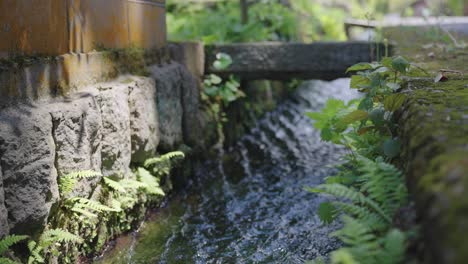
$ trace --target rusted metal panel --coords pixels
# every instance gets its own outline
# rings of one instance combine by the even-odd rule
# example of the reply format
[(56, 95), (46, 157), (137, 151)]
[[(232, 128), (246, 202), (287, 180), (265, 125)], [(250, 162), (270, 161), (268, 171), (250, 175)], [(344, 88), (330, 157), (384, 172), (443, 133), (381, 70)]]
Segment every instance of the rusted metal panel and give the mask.
[(0, 0), (0, 57), (4, 57), (14, 54), (38, 54), (51, 55), (62, 54), (68, 52), (67, 13), (66, 11), (67, 1), (59, 0)]
[(12, 54), (29, 55), (58, 55), (70, 52), (82, 53), (91, 51), (99, 47), (112, 48), (124, 48), (132, 45), (143, 48), (156, 48), (166, 45), (165, 0), (0, 0), (0, 57), (6, 57)]
[(128, 46), (129, 41), (128, 32), (128, 21), (127, 4), (126, 0), (70, 0), (69, 8), (70, 42), (70, 50), (74, 52), (88, 52), (99, 47), (114, 48), (122, 48)]
[(149, 48), (155, 48), (164, 46), (166, 43), (166, 32), (165, 9), (164, 5), (165, 1), (158, 1), (128, 0), (129, 23), (130, 43), (138, 47)]

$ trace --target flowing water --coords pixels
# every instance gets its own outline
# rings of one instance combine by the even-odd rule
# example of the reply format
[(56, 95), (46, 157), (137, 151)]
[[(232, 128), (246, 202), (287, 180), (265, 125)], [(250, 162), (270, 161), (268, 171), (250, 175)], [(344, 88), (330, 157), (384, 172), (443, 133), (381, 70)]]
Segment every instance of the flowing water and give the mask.
[(350, 100), (357, 95), (349, 91), (349, 79), (340, 79), (331, 82), (309, 81), (300, 86), (290, 100), (283, 103), (274, 111), (264, 116), (250, 132), (246, 135), (231, 149), (220, 155), (219, 159), (207, 162), (197, 167), (192, 181), (186, 191), (180, 193), (170, 200), (169, 204), (143, 225), (139, 231), (118, 240), (115, 247), (100, 263), (301, 263), (319, 256), (324, 256), (338, 246), (338, 242), (328, 236), (338, 226), (334, 225), (324, 225), (319, 219), (316, 212), (319, 205), (325, 198), (305, 191), (303, 186), (312, 186), (322, 183), (325, 177), (335, 172), (331, 165), (338, 163), (345, 150), (337, 146), (322, 142), (318, 131), (313, 128), (311, 120), (304, 115), (308, 111), (319, 111), (329, 97)]

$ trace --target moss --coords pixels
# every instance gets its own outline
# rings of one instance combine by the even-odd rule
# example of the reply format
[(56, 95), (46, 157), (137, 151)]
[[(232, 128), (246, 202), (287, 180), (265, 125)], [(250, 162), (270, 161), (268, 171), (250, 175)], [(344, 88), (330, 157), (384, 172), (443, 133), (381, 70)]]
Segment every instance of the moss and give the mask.
[[(446, 69), (457, 70), (465, 72), (467, 71), (466, 61), (468, 60), (468, 47), (461, 48), (455, 46), (453, 42), (445, 32), (435, 27), (393, 27), (384, 29), (384, 36), (392, 42), (397, 44), (395, 52), (400, 55), (407, 57), (410, 61), (417, 62), (417, 64), (433, 74), (441, 69)], [(468, 43), (468, 37), (461, 35), (454, 35), (458, 43)], [(417, 76), (425, 75), (420, 72), (415, 75)]]
[(468, 253), (464, 248), (464, 235), (468, 230), (468, 200), (463, 196), (468, 188), (468, 179), (466, 175), (468, 171), (468, 87), (467, 89), (468, 79), (460, 79), (451, 79), (447, 82), (435, 83), (431, 80), (421, 80), (408, 82), (403, 92), (407, 93), (409, 98), (406, 104), (400, 119), (400, 134), (403, 139), (403, 155), (407, 162), (406, 166), (409, 186), (416, 199), (418, 211), (423, 221), (425, 235), (428, 248), (434, 258), (433, 263), (461, 263), (468, 258)]

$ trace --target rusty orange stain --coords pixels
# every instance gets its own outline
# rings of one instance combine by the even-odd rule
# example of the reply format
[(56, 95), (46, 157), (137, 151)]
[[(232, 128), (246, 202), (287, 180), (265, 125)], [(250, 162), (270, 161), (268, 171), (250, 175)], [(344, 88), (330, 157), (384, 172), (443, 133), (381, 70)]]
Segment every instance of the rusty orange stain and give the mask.
[[(166, 42), (165, 1), (161, 0), (141, 0), (11, 0), (0, 0), (0, 54), (55, 55), (64, 54), (70, 52), (90, 52), (98, 46), (109, 48), (123, 48), (132, 45), (144, 48), (154, 48), (163, 46)], [(156, 3), (150, 5), (146, 2)]]

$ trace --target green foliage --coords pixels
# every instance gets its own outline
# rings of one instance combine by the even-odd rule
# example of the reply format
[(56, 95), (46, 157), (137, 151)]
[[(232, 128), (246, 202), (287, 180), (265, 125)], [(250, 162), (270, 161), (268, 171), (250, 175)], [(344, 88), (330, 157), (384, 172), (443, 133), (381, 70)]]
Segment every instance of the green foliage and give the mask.
[(163, 177), (169, 175), (171, 169), (173, 168), (181, 161), (185, 158), (185, 154), (183, 152), (179, 151), (173, 151), (175, 152), (170, 152), (158, 157), (155, 157), (145, 160), (144, 165), (145, 168), (152, 171), (152, 173), (158, 177)]
[(84, 242), (81, 237), (59, 228), (55, 229), (46, 230), (40, 237), (38, 241), (39, 242), (31, 241), (27, 244), (30, 251), (30, 256), (28, 260), (28, 264), (37, 263), (45, 263), (47, 255), (51, 255), (57, 257), (60, 255), (59, 247), (66, 244), (80, 244)]
[(59, 189), (61, 196), (65, 196), (72, 192), (79, 180), (89, 178), (93, 178), (101, 176), (101, 174), (97, 172), (90, 170), (82, 170), (84, 171), (79, 171), (70, 173), (59, 178)]
[[(239, 89), (240, 85), (238, 81), (231, 75), (228, 79), (224, 81), (218, 76), (214, 74), (210, 74), (205, 77), (204, 82), (204, 92), (202, 95), (203, 99), (212, 101), (212, 103), (222, 104), (226, 106), (230, 103), (246, 95)], [(225, 69), (229, 67), (232, 63), (232, 58), (228, 54), (222, 53), (218, 53), (216, 56), (217, 59), (214, 61), (213, 66), (217, 69)]]
[(365, 95), (362, 99), (348, 103), (333, 99), (329, 100), (320, 113), (307, 113), (315, 121), (314, 126), (321, 130), (321, 139), (343, 145), (349, 148), (352, 154), (348, 155), (340, 173), (336, 176), (328, 178), (324, 184), (306, 189), (313, 192), (325, 194), (336, 198), (320, 205), (318, 213), (323, 222), (330, 223), (340, 215), (344, 226), (333, 234), (344, 242), (344, 247), (332, 253), (330, 259), (332, 264), (345, 263), (402, 263), (404, 259), (406, 236), (403, 232), (393, 227), (392, 219), (397, 210), (408, 203), (408, 193), (402, 173), (389, 161), (398, 157), (400, 150), (400, 142), (396, 135), (397, 126), (392, 120), (393, 112), (401, 108), (406, 99), (406, 95), (393, 93), (400, 87), (401, 75), (407, 73), (412, 64), (402, 57), (385, 58), (379, 63), (360, 63), (349, 68), (348, 72), (355, 72), (351, 80), (351, 89), (357, 89)]
[(289, 7), (276, 0), (263, 0), (249, 3), (249, 19), (246, 24), (241, 24), (239, 1), (222, 1), (206, 4), (193, 2), (185, 3), (168, 1), (168, 8), (167, 19), (169, 38), (176, 41), (201, 40), (208, 44), (215, 43), (248, 42), (261, 41), (301, 41), (330, 40), (344, 40), (346, 36), (339, 20), (344, 20), (345, 12), (337, 8), (328, 7), (324, 8), (322, 5), (305, 0), (291, 0)]
[(350, 87), (364, 93), (364, 97), (359, 102), (353, 101), (347, 104), (335, 99), (329, 100), (322, 112), (306, 114), (315, 121), (315, 127), (321, 130), (321, 136), (323, 140), (344, 145), (364, 156), (369, 157), (377, 155), (385, 156), (389, 160), (396, 157), (399, 152), (399, 141), (396, 137), (396, 126), (392, 120), (393, 113), (402, 106), (406, 99), (406, 95), (393, 93), (400, 87), (401, 75), (407, 73), (412, 64), (400, 56), (393, 58), (383, 58), (381, 62), (361, 63), (351, 66), (347, 71), (356, 73), (351, 78)]
[(165, 196), (165, 194), (159, 184), (159, 179), (153, 176), (150, 172), (145, 169), (140, 167), (137, 171), (138, 180), (142, 183), (144, 184), (144, 188), (148, 194)]
[[(108, 236), (112, 236), (114, 232), (119, 233), (130, 230), (137, 219), (132, 213), (139, 210), (138, 206), (144, 209), (143, 205), (151, 201), (156, 197), (160, 197), (166, 195), (160, 183), (161, 177), (168, 177), (171, 170), (186, 156), (181, 151), (174, 151), (161, 156), (149, 159), (144, 163), (145, 168), (137, 168), (135, 175), (130, 175), (126, 178), (118, 181), (107, 177), (102, 177), (101, 197), (94, 199), (69, 196), (81, 179), (93, 178), (102, 176), (100, 173), (88, 170), (73, 172), (63, 176), (59, 180), (59, 188), (62, 199), (57, 203), (51, 215), (45, 232), (43, 232), (37, 241), (29, 241), (28, 246), (30, 253), (28, 263), (48, 263), (53, 260), (63, 263), (76, 263), (79, 256), (95, 252), (96, 243), (104, 241), (109, 238), (101, 238), (99, 228), (110, 228)], [(27, 238), (26, 236), (6, 236), (0, 243), (0, 263), (15, 263), (14, 261), (2, 256), (8, 249), (12, 245)]]
[(0, 240), (0, 264), (14, 264), (19, 263), (14, 260), (10, 258), (5, 256), (5, 254), (9, 251), (10, 247), (18, 243), (27, 239), (28, 239), (28, 236), (13, 235), (9, 235), (4, 237), (4, 238)]
[(7, 252), (11, 246), (27, 239), (28, 237), (29, 236), (13, 235), (9, 235), (0, 240), (0, 256)]

